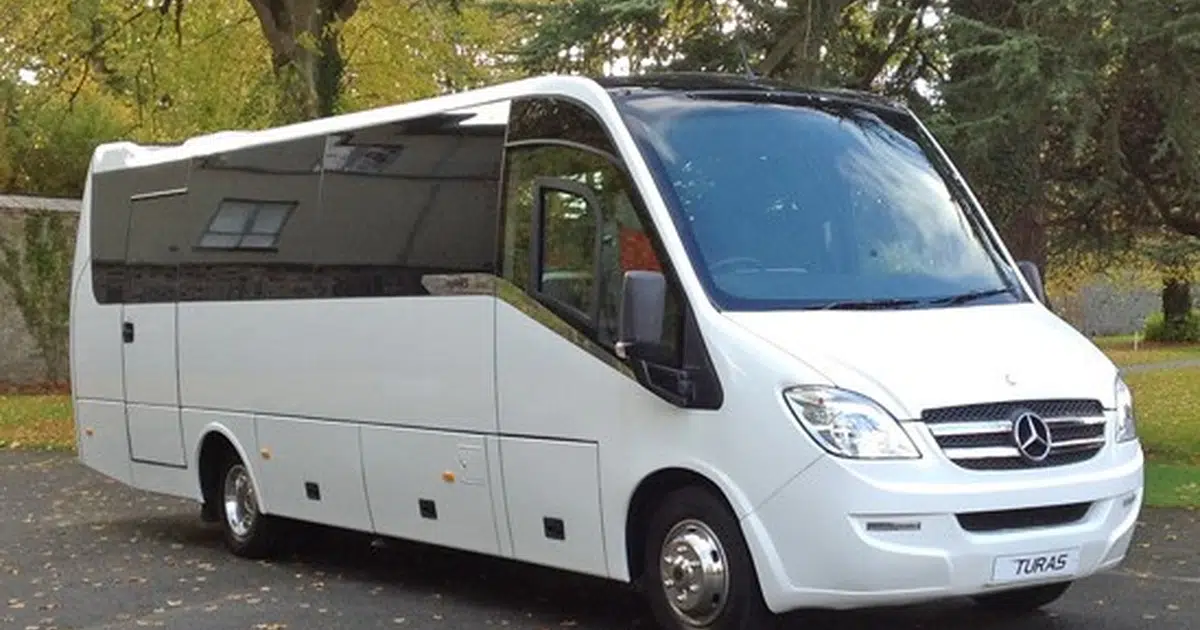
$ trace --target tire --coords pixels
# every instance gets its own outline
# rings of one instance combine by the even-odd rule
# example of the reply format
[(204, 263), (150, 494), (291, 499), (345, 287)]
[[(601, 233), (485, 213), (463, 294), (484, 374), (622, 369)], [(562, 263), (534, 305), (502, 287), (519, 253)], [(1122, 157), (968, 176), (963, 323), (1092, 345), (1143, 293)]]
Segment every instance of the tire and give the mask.
[[(765, 605), (750, 554), (736, 519), (723, 502), (706, 489), (689, 486), (668, 494), (650, 520), (646, 531), (641, 590), (662, 630), (761, 630), (775, 626), (776, 618)], [(713, 569), (723, 568), (723, 578), (699, 579), (705, 565)], [(674, 603), (681, 590), (691, 587), (692, 597), (683, 595), (680, 606)]]
[(275, 537), (278, 526), (276, 519), (263, 513), (252, 482), (249, 468), (235, 455), (231, 455), (222, 467), (217, 498), (217, 508), (226, 546), (235, 556), (252, 559), (263, 559), (269, 557), (274, 550)]
[(1071, 586), (1071, 582), (1042, 585), (984, 595), (980, 595), (973, 597), (976, 604), (984, 608), (997, 612), (1009, 614), (1020, 614), (1035, 611), (1061, 598)]

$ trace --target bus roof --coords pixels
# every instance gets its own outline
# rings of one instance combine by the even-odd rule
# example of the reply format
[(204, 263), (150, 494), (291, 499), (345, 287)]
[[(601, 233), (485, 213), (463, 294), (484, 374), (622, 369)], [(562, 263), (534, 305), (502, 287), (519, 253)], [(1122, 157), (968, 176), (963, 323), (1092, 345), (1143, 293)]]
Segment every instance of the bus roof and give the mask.
[(689, 72), (673, 72), (621, 77), (590, 77), (574, 75), (548, 75), (523, 79), (466, 91), (259, 130), (224, 130), (185, 139), (182, 143), (165, 145), (140, 144), (128, 141), (107, 143), (96, 148), (92, 163), (92, 172), (126, 169), (326, 134), (330, 134), (458, 109), (485, 106), (489, 103), (540, 93), (572, 93), (606, 91), (616, 97), (652, 92), (682, 92), (693, 94), (720, 92), (768, 92), (855, 101), (870, 106), (898, 107), (893, 101), (863, 91), (807, 88), (761, 78), (719, 73)]

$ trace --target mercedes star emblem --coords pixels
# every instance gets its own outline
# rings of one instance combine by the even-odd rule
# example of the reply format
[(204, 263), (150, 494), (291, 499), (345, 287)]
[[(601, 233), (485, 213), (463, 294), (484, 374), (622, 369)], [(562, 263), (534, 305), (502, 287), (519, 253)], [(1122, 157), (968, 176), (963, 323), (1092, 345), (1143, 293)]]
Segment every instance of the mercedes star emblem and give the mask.
[(1050, 429), (1046, 422), (1036, 414), (1027, 411), (1019, 414), (1013, 422), (1013, 436), (1016, 447), (1021, 455), (1030, 462), (1040, 462), (1046, 459), (1050, 453), (1052, 447)]

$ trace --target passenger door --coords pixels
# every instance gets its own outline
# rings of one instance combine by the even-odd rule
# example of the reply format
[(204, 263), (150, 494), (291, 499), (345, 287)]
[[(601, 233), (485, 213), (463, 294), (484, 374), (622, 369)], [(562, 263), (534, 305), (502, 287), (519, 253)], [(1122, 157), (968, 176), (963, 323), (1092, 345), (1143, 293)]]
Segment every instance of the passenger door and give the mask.
[(126, 248), (125, 301), (122, 311), (122, 329), (111, 334), (121, 334), (124, 345), (123, 360), (126, 417), (132, 459), (138, 462), (182, 467), (186, 465), (180, 414), (177, 362), (178, 247), (160, 236), (174, 230), (180, 216), (187, 211), (187, 163), (177, 163), (148, 172), (145, 183), (130, 201), (130, 224)]
[[(596, 575), (608, 575), (604, 535), (622, 523), (604, 523), (601, 505), (601, 448), (621, 457), (623, 416), (641, 420), (653, 415), (643, 410), (667, 408), (637, 382), (631, 371), (613, 352), (625, 270), (659, 270), (659, 264), (637, 205), (637, 192), (617, 161), (600, 123), (571, 102), (538, 99), (515, 106), (506, 159), (503, 255), (496, 323), (498, 403), (503, 477), (514, 556), (519, 559)], [(669, 291), (665, 338), (675, 348), (679, 334), (678, 299)]]

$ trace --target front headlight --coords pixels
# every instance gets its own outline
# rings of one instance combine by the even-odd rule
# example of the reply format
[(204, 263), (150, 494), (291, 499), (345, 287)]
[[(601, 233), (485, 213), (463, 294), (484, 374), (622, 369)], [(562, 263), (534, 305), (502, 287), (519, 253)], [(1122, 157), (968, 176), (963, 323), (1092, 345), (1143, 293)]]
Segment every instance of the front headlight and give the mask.
[(1136, 423), (1136, 417), (1134, 411), (1132, 392), (1122, 378), (1118, 376), (1115, 385), (1115, 394), (1117, 418), (1116, 425), (1116, 439), (1118, 443), (1130, 441), (1137, 438)]
[(830, 387), (807, 386), (788, 389), (784, 393), (785, 400), (800, 423), (821, 446), (834, 455), (858, 459), (920, 459), (919, 451), (894, 417), (870, 399), (847, 391)]

